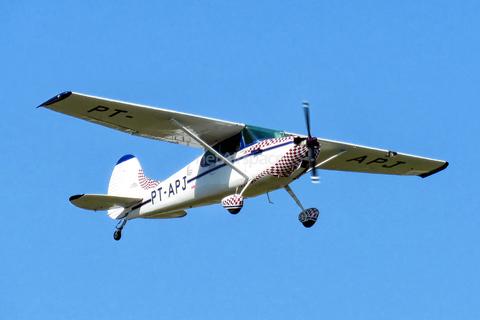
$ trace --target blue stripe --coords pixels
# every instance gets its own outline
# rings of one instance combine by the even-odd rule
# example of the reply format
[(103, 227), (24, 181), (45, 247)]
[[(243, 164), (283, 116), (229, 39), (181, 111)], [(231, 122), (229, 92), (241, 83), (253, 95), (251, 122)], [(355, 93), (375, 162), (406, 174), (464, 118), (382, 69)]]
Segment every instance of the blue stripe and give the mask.
[(195, 180), (203, 176), (212, 172), (225, 166), (227, 165), (224, 163), (220, 165), (204, 172), (189, 180), (187, 180), (187, 183), (191, 183), (190, 182)]
[[(187, 180), (187, 183), (189, 183), (201, 177), (225, 166), (227, 165), (224, 163), (220, 165), (204, 172), (194, 177), (189, 180)], [(290, 142), (288, 142), (271, 147), (267, 149), (263, 149), (262, 152), (271, 150), (290, 144), (295, 143), (292, 141)], [(251, 153), (239, 158), (232, 161), (230, 162), (234, 163), (243, 159), (247, 158), (251, 156), (257, 155), (258, 153), (253, 154)]]
[(134, 210), (143, 206), (151, 202), (151, 199), (148, 199), (150, 200), (146, 200), (145, 202), (135, 205), (137, 206), (132, 207), (132, 210)]

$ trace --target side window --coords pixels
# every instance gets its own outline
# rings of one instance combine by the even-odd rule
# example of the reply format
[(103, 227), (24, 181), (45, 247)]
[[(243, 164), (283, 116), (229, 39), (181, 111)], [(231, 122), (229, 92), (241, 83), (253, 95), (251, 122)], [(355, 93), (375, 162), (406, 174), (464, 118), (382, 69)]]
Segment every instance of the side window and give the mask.
[[(212, 148), (224, 156), (227, 157), (235, 153), (240, 150), (242, 137), (241, 132), (213, 146)], [(221, 160), (211, 153), (212, 152), (207, 151), (202, 158), (201, 164), (203, 167), (208, 166), (214, 164)]]
[(236, 152), (240, 149), (241, 143), (241, 137), (242, 139), (241, 133), (239, 133), (227, 139), (212, 147), (221, 154), (227, 156)]

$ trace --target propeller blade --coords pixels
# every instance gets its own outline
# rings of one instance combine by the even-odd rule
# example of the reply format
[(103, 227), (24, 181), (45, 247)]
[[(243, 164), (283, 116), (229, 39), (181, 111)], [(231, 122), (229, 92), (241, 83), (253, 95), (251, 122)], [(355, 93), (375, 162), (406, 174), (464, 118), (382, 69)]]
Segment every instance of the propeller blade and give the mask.
[(319, 179), (317, 175), (316, 174), (316, 167), (315, 169), (316, 162), (315, 151), (319, 148), (319, 144), (316, 138), (312, 138), (310, 128), (310, 120), (309, 103), (306, 101), (304, 101), (303, 104), (305, 118), (307, 129), (308, 137), (307, 141), (308, 153), (309, 164), (312, 172), (312, 183), (319, 183)]
[(319, 146), (317, 141), (316, 138), (309, 138), (307, 145), (308, 147), (308, 152), (309, 164), (311, 169), (312, 175), (311, 177), (312, 183), (319, 183), (319, 179), (316, 173), (316, 161), (315, 152), (318, 147)]
[(308, 154), (309, 162), (310, 166), (312, 169), (312, 175), (316, 175), (315, 166), (316, 165), (315, 160), (315, 156), (313, 147), (309, 147)]
[(309, 103), (306, 101), (304, 101), (303, 104), (305, 117), (307, 129), (308, 137), (311, 138), (310, 125), (309, 107)]

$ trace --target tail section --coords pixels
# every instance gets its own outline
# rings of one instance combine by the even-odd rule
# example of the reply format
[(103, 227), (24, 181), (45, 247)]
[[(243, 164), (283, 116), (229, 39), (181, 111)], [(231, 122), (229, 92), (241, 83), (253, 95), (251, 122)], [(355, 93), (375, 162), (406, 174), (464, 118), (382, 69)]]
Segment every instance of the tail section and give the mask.
[(121, 219), (137, 205), (142, 203), (144, 191), (157, 186), (161, 182), (146, 178), (141, 167), (139, 162), (135, 156), (131, 155), (124, 155), (117, 163), (112, 173), (108, 188), (108, 195), (77, 195), (70, 198), (70, 202), (78, 207), (85, 209), (97, 211), (100, 210), (108, 210), (108, 215), (113, 219)]
[(144, 173), (141, 168), (140, 164), (136, 157), (132, 155), (126, 155), (119, 159), (112, 173), (109, 184), (108, 189), (108, 195), (118, 196), (135, 197), (141, 197), (142, 189), (139, 182), (139, 176)]
[(132, 197), (141, 197), (144, 191), (155, 187), (162, 182), (150, 179), (145, 176), (139, 162), (135, 156), (131, 155), (126, 155), (120, 158), (115, 167), (111, 176), (108, 188), (108, 195)]
[[(139, 162), (135, 156), (131, 155), (126, 155), (119, 159), (112, 173), (108, 188), (108, 195), (110, 196), (134, 198), (142, 198), (144, 191), (157, 186), (161, 182), (146, 178)], [(121, 207), (119, 208), (113, 208), (108, 210), (108, 214), (112, 219), (117, 219), (125, 214), (125, 209)]]

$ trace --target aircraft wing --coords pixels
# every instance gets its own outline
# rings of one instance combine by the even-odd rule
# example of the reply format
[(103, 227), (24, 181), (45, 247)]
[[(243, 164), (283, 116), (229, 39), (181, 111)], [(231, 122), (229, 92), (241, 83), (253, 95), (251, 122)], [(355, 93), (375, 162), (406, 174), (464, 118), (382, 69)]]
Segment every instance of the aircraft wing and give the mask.
[[(405, 154), (383, 149), (379, 149), (346, 143), (323, 139), (318, 139), (321, 146), (320, 156), (317, 160), (317, 164), (316, 168), (330, 170), (383, 174), (398, 175), (406, 175), (419, 176), (424, 178), (440, 171), (444, 169), (448, 166), (448, 162)], [(286, 133), (286, 135), (294, 135), (292, 134)]]
[(164, 141), (201, 148), (202, 146), (169, 120), (173, 118), (192, 131), (205, 142), (211, 146), (236, 134), (244, 128), (244, 124), (235, 123), (178, 112), (101, 98), (66, 91), (52, 98), (39, 106), (98, 124), (134, 135)]
[(119, 208), (127, 208), (140, 203), (144, 199), (140, 198), (122, 197), (118, 196), (91, 194), (83, 194), (70, 197), (70, 202), (76, 206), (83, 209), (97, 211), (107, 210)]

